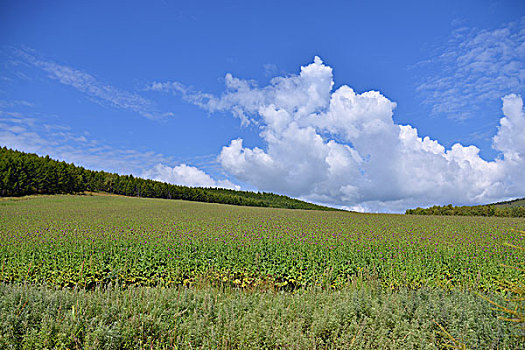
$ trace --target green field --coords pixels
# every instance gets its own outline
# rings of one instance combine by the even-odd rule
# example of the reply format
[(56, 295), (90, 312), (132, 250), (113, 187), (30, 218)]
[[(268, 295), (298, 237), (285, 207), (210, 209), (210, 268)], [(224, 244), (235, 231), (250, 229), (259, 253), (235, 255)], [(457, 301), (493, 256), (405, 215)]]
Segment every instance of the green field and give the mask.
[(521, 245), (522, 239), (517, 231), (525, 229), (525, 220), (521, 218), (428, 217), (396, 215), (382, 215), (239, 207), (214, 204), (107, 196), (57, 196), (32, 198), (24, 200), (3, 200), (0, 205), (2, 218), (0, 225), (0, 256), (2, 260), (1, 280), (5, 282), (26, 281), (51, 285), (89, 287), (110, 282), (122, 285), (167, 286), (191, 284), (201, 281), (237, 285), (243, 288), (258, 287), (291, 290), (304, 287), (343, 288), (366, 279), (378, 281), (388, 288), (432, 286), (451, 288), (460, 286), (494, 291), (502, 279), (517, 279), (518, 272), (503, 268), (501, 264), (511, 265), (524, 260), (525, 254), (505, 246), (505, 242)]
[[(212, 335), (202, 328), (200, 338), (178, 323), (161, 318), (152, 320), (178, 334), (169, 341), (151, 337), (164, 331), (145, 330), (141, 336), (133, 333), (139, 348), (145, 348), (148, 342), (186, 348), (193, 338), (195, 348), (291, 348), (336, 347), (376, 348), (390, 339), (397, 339), (390, 348), (436, 348), (436, 342), (445, 342), (433, 320), (440, 322), (471, 346), (492, 342), (487, 348), (518, 348), (519, 338), (511, 337), (514, 327), (496, 319), (498, 313), (490, 310), (489, 304), (473, 293), (477, 291), (499, 300), (503, 280), (517, 281), (522, 277), (519, 271), (503, 267), (525, 262), (525, 253), (504, 244), (525, 245), (517, 230), (525, 230), (525, 218), (430, 216), (365, 214), (242, 207), (182, 201), (111, 196), (70, 196), (64, 195), (0, 199), (0, 243), (1, 273), (0, 310), (4, 316), (13, 312), (20, 317), (3, 324), (0, 343), (15, 339), (13, 328), (26, 312), (29, 319), (17, 342), (27, 341), (41, 331), (45, 320), (33, 316), (42, 307), (50, 325), (60, 314), (44, 306), (50, 300), (68, 310), (64, 315), (74, 323), (75, 305), (84, 309), (84, 323), (98, 315), (94, 304), (102, 310), (118, 300), (159, 293), (155, 298), (166, 300), (166, 313), (178, 313), (168, 302), (174, 294), (189, 293), (199, 300), (213, 297), (233, 327), (242, 327), (235, 320), (250, 316), (252, 336), (242, 333), (231, 335), (223, 323), (212, 343), (204, 342)], [(176, 308), (194, 308), (186, 322), (205, 322), (200, 327), (218, 327), (219, 321), (190, 303)], [(274, 312), (288, 320), (279, 326), (284, 334), (278, 339), (265, 334), (267, 312)], [(294, 323), (294, 313), (309, 307), (320, 315), (305, 322), (305, 329), (292, 331), (286, 327), (304, 327)], [(391, 326), (383, 324), (388, 303), (401, 303)], [(86, 345), (95, 334), (102, 326), (84, 324), (81, 339)], [(334, 324), (324, 333), (311, 330), (324, 316)], [(355, 305), (348, 315), (334, 309), (333, 303)], [(137, 316), (153, 313), (156, 305), (146, 303)], [(134, 317), (132, 311), (117, 309), (113, 314)], [(395, 327), (404, 320), (405, 334)], [(112, 319), (98, 320), (108, 327)], [(117, 331), (121, 340), (126, 326)], [(453, 316), (454, 312), (464, 315), (458, 320)], [(379, 337), (376, 343), (368, 338), (375, 335)], [(276, 306), (274, 311), (260, 310)], [(63, 346), (73, 348), (73, 342)]]

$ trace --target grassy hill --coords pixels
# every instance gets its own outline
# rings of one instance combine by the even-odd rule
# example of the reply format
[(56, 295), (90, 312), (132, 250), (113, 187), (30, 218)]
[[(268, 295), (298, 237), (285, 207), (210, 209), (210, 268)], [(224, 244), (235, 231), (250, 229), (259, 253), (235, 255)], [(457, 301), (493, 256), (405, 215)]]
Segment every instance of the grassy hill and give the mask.
[(440, 215), (479, 216), (487, 216), (510, 217), (525, 217), (525, 198), (508, 201), (495, 203), (485, 205), (469, 206), (453, 206), (450, 204), (446, 206), (434, 206), (427, 208), (406, 209), (405, 214), (420, 215)]
[(490, 204), (488, 205), (493, 205), (499, 207), (525, 207), (525, 198), (519, 198), (514, 200), (499, 202)]
[(233, 205), (315, 210), (338, 210), (338, 209), (322, 206), (281, 195), (271, 193), (242, 191), (220, 188), (211, 188), (180, 186), (163, 182), (139, 178), (129, 175), (122, 175), (100, 171), (95, 171), (76, 166), (72, 164), (51, 159), (49, 156), (43, 157), (33, 154), (13, 150), (3, 147), (0, 151), (0, 196), (8, 197), (38, 194), (73, 194), (87, 191), (94, 192), (104, 192), (128, 196), (152, 198), (178, 199), (201, 202), (229, 204)]

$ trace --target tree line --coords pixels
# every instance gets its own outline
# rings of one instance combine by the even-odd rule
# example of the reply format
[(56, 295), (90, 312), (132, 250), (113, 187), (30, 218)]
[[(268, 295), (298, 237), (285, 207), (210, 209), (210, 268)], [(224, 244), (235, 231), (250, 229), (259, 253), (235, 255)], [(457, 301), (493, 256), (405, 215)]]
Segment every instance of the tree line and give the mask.
[(20, 196), (36, 194), (74, 194), (88, 191), (93, 192), (104, 192), (121, 195), (154, 198), (175, 199), (246, 206), (320, 210), (338, 210), (271, 193), (241, 191), (219, 188), (188, 187), (126, 175), (91, 170), (68, 163), (52, 159), (48, 156), (42, 157), (35, 154), (22, 152), (2, 147), (0, 151), (0, 196)]
[(450, 204), (445, 206), (434, 206), (427, 208), (406, 209), (405, 214), (420, 215), (448, 215), (471, 216), (486, 216), (509, 217), (525, 217), (525, 207), (521, 206), (505, 207), (494, 205), (461, 206), (453, 206)]

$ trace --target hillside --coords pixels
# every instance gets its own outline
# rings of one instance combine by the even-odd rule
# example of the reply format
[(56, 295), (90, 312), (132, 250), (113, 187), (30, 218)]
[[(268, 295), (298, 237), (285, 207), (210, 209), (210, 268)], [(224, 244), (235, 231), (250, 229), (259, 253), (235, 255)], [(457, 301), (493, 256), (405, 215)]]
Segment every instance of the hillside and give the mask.
[(420, 215), (445, 215), (474, 216), (485, 216), (508, 217), (525, 217), (525, 198), (508, 201), (493, 203), (492, 204), (472, 206), (453, 206), (450, 204), (446, 206), (434, 206), (427, 208), (406, 209), (405, 214)]
[(39, 194), (70, 194), (88, 191), (95, 192), (104, 192), (121, 195), (151, 198), (178, 199), (193, 201), (248, 206), (316, 210), (338, 210), (338, 209), (326, 207), (271, 193), (241, 191), (219, 188), (190, 187), (170, 184), (162, 182), (134, 177), (133, 175), (122, 175), (100, 171), (89, 170), (70, 163), (62, 162), (52, 159), (48, 156), (43, 157), (2, 147), (0, 151), (0, 196), (6, 197)]
[(489, 204), (499, 207), (525, 207), (525, 198), (519, 198), (513, 200), (500, 202)]

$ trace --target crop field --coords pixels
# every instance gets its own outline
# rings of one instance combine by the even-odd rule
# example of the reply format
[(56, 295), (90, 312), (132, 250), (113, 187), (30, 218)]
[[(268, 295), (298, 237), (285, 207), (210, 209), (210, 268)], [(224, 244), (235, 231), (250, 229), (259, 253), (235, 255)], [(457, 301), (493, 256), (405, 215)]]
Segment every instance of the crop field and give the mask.
[(0, 348), (117, 349), (436, 349), (463, 346), (472, 349), (521, 349), (524, 331), (498, 318), (502, 313), (492, 309), (480, 294), (506, 306), (501, 282), (522, 279), (517, 270), (501, 266), (515, 266), (525, 260), (524, 253), (505, 244), (525, 245), (518, 231), (525, 229), (525, 218), (419, 216), (415, 215), (383, 215), (241, 207), (191, 202), (96, 195), (74, 196), (65, 195), (0, 199)]
[(52, 286), (77, 286), (89, 289), (98, 285), (139, 286), (190, 286), (204, 283), (216, 286), (227, 286), (250, 290), (263, 289), (291, 291), (315, 287), (328, 290), (345, 288), (371, 281), (393, 290), (403, 287), (415, 289), (425, 286), (452, 289), (459, 287), (487, 291), (498, 291), (502, 280), (517, 280), (519, 271), (501, 267), (525, 261), (525, 254), (504, 244), (524, 245), (523, 238), (516, 230), (525, 230), (525, 218), (441, 217), (365, 214), (240, 207), (189, 202), (107, 196), (44, 196), (21, 199), (5, 199), (0, 201), (0, 237), (1, 281), (41, 283)]

